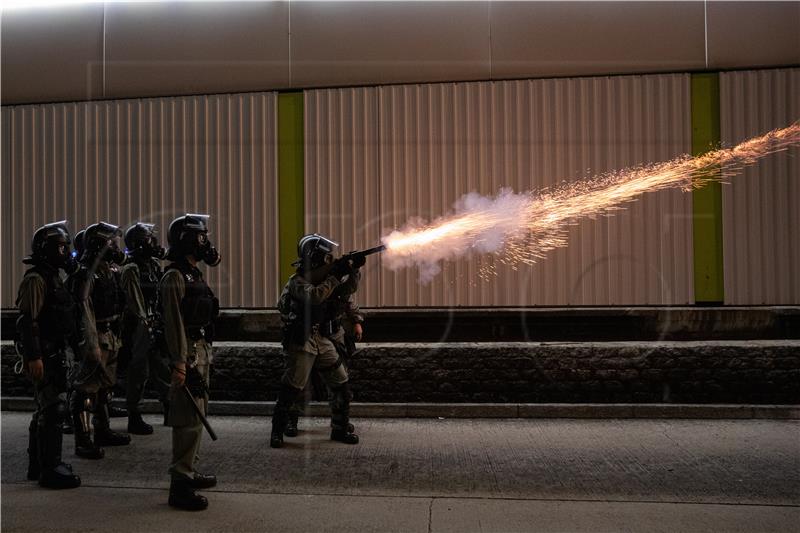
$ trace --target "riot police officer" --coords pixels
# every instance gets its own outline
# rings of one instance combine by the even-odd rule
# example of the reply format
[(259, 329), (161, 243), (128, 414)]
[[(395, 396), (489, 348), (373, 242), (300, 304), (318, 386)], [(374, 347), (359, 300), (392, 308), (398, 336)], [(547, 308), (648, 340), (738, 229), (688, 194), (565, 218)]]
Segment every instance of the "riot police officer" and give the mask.
[[(202, 510), (207, 508), (209, 502), (202, 495), (196, 494), (195, 490), (216, 486), (216, 476), (199, 474), (193, 466), (199, 450), (203, 427), (197, 412), (206, 413), (211, 347), (213, 336), (213, 323), (219, 312), (218, 301), (197, 267), (201, 261), (212, 267), (220, 264), (221, 256), (208, 238), (208, 215), (187, 214), (173, 220), (168, 229), (168, 247), (167, 259), (171, 261), (160, 282), (160, 295), (162, 307), (165, 343), (171, 360), (172, 372), (167, 425), (172, 427), (172, 461), (169, 469), (171, 480), (168, 504), (173, 507), (189, 510)], [(190, 395), (185, 394), (184, 385), (190, 390)], [(195, 405), (191, 403), (189, 396), (193, 397)]]
[(153, 428), (142, 419), (141, 408), (145, 386), (149, 377), (162, 402), (166, 402), (169, 389), (169, 371), (156, 342), (156, 336), (161, 329), (158, 299), (158, 285), (163, 273), (159, 261), (166, 256), (165, 249), (159, 245), (153, 224), (137, 222), (126, 230), (124, 238), (129, 260), (122, 268), (122, 285), (126, 294), (126, 307), (123, 323), (123, 349), (129, 357), (126, 386), (128, 414), (128, 432), (133, 434), (148, 435), (153, 433)]
[(66, 404), (67, 372), (66, 348), (76, 332), (77, 320), (75, 302), (63, 282), (59, 271), (73, 271), (75, 262), (70, 249), (70, 239), (65, 220), (45, 225), (35, 232), (32, 242), (32, 254), (22, 261), (32, 267), (26, 271), (20, 286), (16, 303), (21, 314), (18, 322), (23, 360), (27, 373), (33, 380), (37, 408), (29, 429), (29, 463), (27, 475), (29, 480), (38, 479), (40, 486), (56, 489), (74, 488), (80, 486), (81, 480), (72, 470), (71, 466), (62, 462), (62, 424), (67, 412)]
[[(79, 352), (78, 345), (79, 338), (75, 337), (71, 345), (71, 349), (67, 354), (67, 366), (68, 370), (67, 379), (67, 384), (66, 405), (69, 406), (73, 387), (71, 379), (73, 376), (73, 369), (77, 363), (76, 358)], [(74, 249), (72, 253), (74, 267), (70, 273), (73, 274), (78, 270), (79, 264), (74, 258), (80, 259), (84, 253), (83, 242), (83, 238), (85, 231), (83, 229), (74, 234), (73, 241)], [(71, 416), (64, 416), (62, 424), (62, 433), (72, 435), (74, 431), (73, 421)]]
[(270, 446), (277, 449), (283, 445), (283, 437), (289, 423), (293, 404), (307, 383), (313, 367), (320, 371), (330, 390), (331, 424), (330, 439), (349, 444), (357, 444), (358, 440), (349, 421), (349, 407), (352, 396), (348, 384), (349, 377), (343, 360), (346, 350), (341, 320), (346, 316), (359, 325), (363, 321), (354, 298), (360, 279), (360, 269), (365, 263), (364, 257), (348, 260), (334, 260), (334, 251), (338, 244), (320, 234), (305, 235), (298, 243), (298, 259), (294, 264), (298, 270), (289, 279), (281, 294), (278, 305), (284, 325), (284, 346), (287, 362), (273, 416)]
[[(81, 258), (81, 267), (70, 281), (72, 292), (79, 306), (81, 344), (80, 351), (81, 362), (73, 384), (71, 403), (75, 437), (76, 455), (90, 459), (100, 459), (105, 455), (102, 446), (117, 446), (130, 444), (130, 435), (110, 430), (108, 405), (111, 397), (111, 390), (116, 381), (117, 354), (121, 346), (120, 334), (122, 314), (125, 307), (125, 295), (121, 285), (119, 265), (124, 262), (125, 257), (117, 242), (121, 232), (117, 226), (104, 222), (90, 225), (85, 231), (83, 239), (84, 252)], [(89, 414), (93, 412), (94, 440), (92, 438)]]

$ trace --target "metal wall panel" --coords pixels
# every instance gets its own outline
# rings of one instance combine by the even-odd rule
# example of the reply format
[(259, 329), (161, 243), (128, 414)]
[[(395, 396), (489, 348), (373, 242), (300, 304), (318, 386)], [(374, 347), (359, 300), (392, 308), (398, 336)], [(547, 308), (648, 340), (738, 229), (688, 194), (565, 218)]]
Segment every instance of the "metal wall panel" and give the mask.
[[(454, 201), (471, 190), (490, 195), (507, 186), (522, 192), (599, 172), (668, 159), (691, 150), (689, 77), (685, 75), (649, 76), (396, 86), (351, 90), (326, 90), (306, 92), (306, 199), (308, 228), (323, 231), (351, 246), (373, 245), (380, 236), (416, 216), (430, 219), (448, 212)], [(476, 273), (483, 258), (445, 263), (441, 274), (429, 285), (419, 285), (416, 268), (394, 273), (380, 268), (381, 258), (370, 260), (362, 303), (371, 306), (446, 306), (692, 304), (691, 194), (667, 190), (644, 198), (613, 218), (579, 223), (570, 230), (570, 247), (556, 251), (535, 267), (505, 268), (498, 265), (498, 277), (482, 282)], [(339, 198), (356, 193), (366, 204), (358, 210)], [(352, 154), (336, 161), (327, 160), (343, 148)]]
[(296, 87), (322, 87), (367, 85), (371, 84), (489, 79), (491, 59), (488, 3), (472, 1), (458, 2), (417, 1), (411, 2), (307, 1), (291, 3), (291, 84)]
[(800, 2), (796, 1), (707, 1), (707, 22), (708, 68), (714, 69), (749, 68), (796, 65), (800, 64)]
[[(735, 305), (800, 304), (800, 150), (796, 148), (787, 153), (772, 155), (729, 182), (723, 189), (723, 238), (725, 303)], [(775, 128), (784, 127), (800, 119), (800, 69), (799, 68), (720, 73), (721, 140), (724, 146), (732, 145)]]
[(645, 1), (533, 2), (490, 2), (492, 79), (501, 79), (675, 71), (682, 71), (705, 68), (704, 2)]
[[(379, 241), (382, 230), (379, 193), (378, 94), (374, 88), (359, 88), (305, 92), (305, 229), (307, 233), (317, 232), (330, 236), (341, 245), (342, 250), (347, 251), (375, 246)], [(360, 301), (378, 304), (381, 274), (379, 262), (371, 258), (364, 270), (365, 274), (359, 297)]]
[(56, 9), (10, 10), (4, 6), (0, 15), (0, 63), (2, 72), (0, 94), (3, 104), (17, 103), (67, 101), (99, 99), (103, 97), (103, 66), (104, 6), (100, 4), (64, 5)]
[(357, 2), (348, 0), (319, 2), (110, 2), (86, 6), (64, 5), (3, 10), (2, 22), (2, 97), (5, 104), (282, 89), (471, 80), (488, 80), (663, 72), (797, 65), (800, 52), (800, 2), (670, 2), (666, 1), (528, 2), (506, 1), (442, 2), (421, 1)]
[(105, 9), (105, 97), (109, 98), (242, 92), (286, 88), (289, 84), (289, 63), (288, 2), (245, 2), (195, 2), (107, 3)]
[(165, 241), (167, 224), (177, 215), (190, 211), (212, 214), (211, 237), (223, 253), (223, 263), (216, 269), (207, 268), (208, 278), (224, 306), (262, 307), (275, 305), (278, 284), (277, 225), (276, 95), (272, 93), (250, 94), (8, 107), (2, 108), (2, 211), (3, 223), (2, 306), (12, 306), (25, 267), (20, 261), (28, 252), (33, 230), (45, 222), (67, 218), (73, 233), (100, 219), (125, 226), (137, 220), (156, 222)]

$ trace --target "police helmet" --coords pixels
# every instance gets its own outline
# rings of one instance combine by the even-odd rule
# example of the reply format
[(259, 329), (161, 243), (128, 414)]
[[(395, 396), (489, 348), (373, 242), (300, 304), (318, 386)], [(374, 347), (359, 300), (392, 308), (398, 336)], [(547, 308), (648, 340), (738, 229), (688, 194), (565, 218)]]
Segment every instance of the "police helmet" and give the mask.
[(124, 263), (124, 254), (118, 249), (117, 239), (122, 233), (118, 226), (102, 221), (88, 226), (84, 233), (83, 240), (84, 254), (93, 257), (102, 254), (103, 259), (120, 264)]
[(165, 251), (163, 247), (159, 246), (158, 241), (156, 236), (155, 225), (150, 223), (137, 222), (126, 230), (124, 237), (124, 242), (128, 252), (134, 253), (154, 258), (163, 259), (165, 255)]
[(293, 263), (293, 266), (302, 266), (308, 269), (314, 269), (332, 262), (334, 250), (339, 244), (321, 235), (316, 233), (303, 236), (298, 243), (298, 260)]
[(191, 254), (197, 259), (201, 260), (212, 266), (218, 265), (221, 260), (221, 256), (211, 244), (209, 238), (208, 222), (211, 216), (203, 214), (186, 214), (175, 219), (170, 224), (167, 237), (169, 248), (166, 258), (170, 260), (176, 260)]
[(50, 223), (43, 226), (36, 230), (33, 237), (31, 247), (31, 256), (24, 259), (23, 262), (30, 264), (41, 262), (45, 262), (57, 268), (65, 268), (72, 258), (70, 246), (71, 242), (66, 220)]

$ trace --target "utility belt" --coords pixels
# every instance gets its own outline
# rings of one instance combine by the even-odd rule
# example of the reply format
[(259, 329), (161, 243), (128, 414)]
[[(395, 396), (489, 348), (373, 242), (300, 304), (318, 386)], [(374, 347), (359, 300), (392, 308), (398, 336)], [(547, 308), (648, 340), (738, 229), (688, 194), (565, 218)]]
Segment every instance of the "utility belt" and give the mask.
[(325, 321), (311, 325), (307, 328), (303, 321), (298, 319), (284, 325), (283, 332), (283, 346), (288, 349), (289, 345), (296, 345), (301, 346), (305, 344), (309, 338), (316, 334), (326, 338), (331, 337), (338, 332), (341, 325), (339, 320), (335, 320)]
[(316, 333), (323, 337), (331, 337), (338, 331), (341, 326), (340, 321), (336, 320), (331, 320), (312, 325), (311, 330), (312, 335)]
[(205, 339), (206, 331), (204, 327), (192, 327), (190, 328), (185, 328), (185, 334), (188, 340), (196, 341), (201, 339)]
[(41, 350), (41, 355), (43, 358), (66, 357), (67, 341), (54, 341), (41, 338), (39, 342)]
[(121, 324), (120, 315), (114, 315), (114, 316), (96, 320), (96, 329), (98, 333), (103, 332), (111, 332), (118, 335), (121, 330)]

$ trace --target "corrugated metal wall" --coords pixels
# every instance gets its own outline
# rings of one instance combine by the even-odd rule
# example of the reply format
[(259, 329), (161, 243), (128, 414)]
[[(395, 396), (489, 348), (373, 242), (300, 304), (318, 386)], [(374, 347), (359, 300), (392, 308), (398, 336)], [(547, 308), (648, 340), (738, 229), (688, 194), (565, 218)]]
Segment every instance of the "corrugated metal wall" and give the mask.
[[(723, 187), (723, 235), (725, 303), (737, 305), (781, 304), (800, 304), (800, 150), (794, 149), (789, 153), (771, 156), (732, 180), (730, 185)], [(720, 73), (721, 141), (725, 146), (732, 145), (775, 128), (784, 127), (800, 119), (800, 68)]]
[[(521, 192), (605, 171), (670, 158), (691, 150), (690, 87), (688, 74), (499, 82), (417, 85), (311, 91), (306, 92), (306, 230), (324, 232), (342, 241), (344, 250), (376, 244), (381, 235), (417, 216), (429, 219), (447, 212), (454, 201), (470, 190), (492, 195), (505, 186)], [(499, 268), (498, 278), (484, 282), (477, 277), (478, 259), (445, 264), (442, 272), (431, 285), (420, 286), (415, 269), (395, 273), (379, 268), (380, 259), (370, 259), (362, 304), (373, 306), (443, 306), (684, 304), (693, 302), (691, 223), (691, 195), (673, 190), (646, 197), (612, 219), (584, 221), (572, 228), (569, 247), (552, 253), (548, 259), (533, 267)]]
[(6, 107), (2, 108), (2, 306), (13, 306), (17, 287), (25, 268), (20, 260), (28, 253), (33, 230), (45, 222), (67, 218), (73, 233), (100, 219), (126, 227), (137, 220), (156, 222), (161, 230), (161, 240), (166, 241), (166, 226), (174, 216), (190, 211), (212, 214), (212, 238), (223, 254), (223, 263), (216, 269), (207, 269), (209, 280), (225, 306), (273, 306), (277, 296), (277, 226), (276, 93), (248, 94)]

